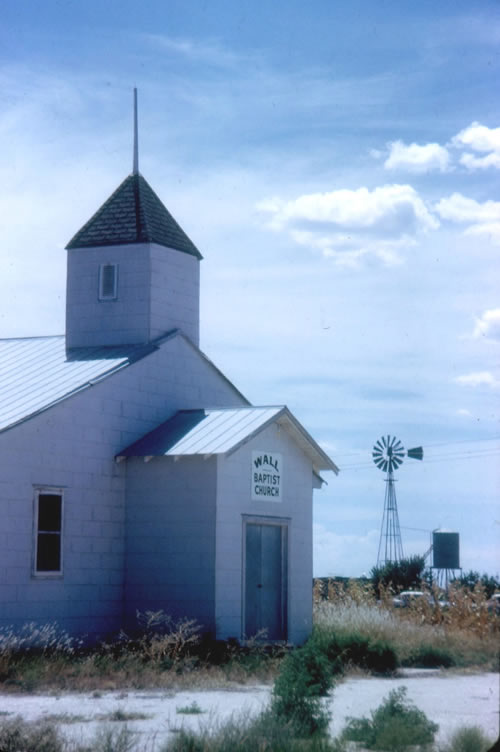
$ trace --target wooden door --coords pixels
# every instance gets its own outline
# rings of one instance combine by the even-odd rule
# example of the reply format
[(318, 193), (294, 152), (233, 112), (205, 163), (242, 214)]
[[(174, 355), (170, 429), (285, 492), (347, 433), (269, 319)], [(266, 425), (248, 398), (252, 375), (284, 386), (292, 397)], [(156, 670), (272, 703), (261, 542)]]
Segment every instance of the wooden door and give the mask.
[(247, 522), (245, 536), (245, 637), (250, 638), (261, 632), (263, 639), (274, 640), (286, 640), (287, 604), (287, 529), (286, 525)]

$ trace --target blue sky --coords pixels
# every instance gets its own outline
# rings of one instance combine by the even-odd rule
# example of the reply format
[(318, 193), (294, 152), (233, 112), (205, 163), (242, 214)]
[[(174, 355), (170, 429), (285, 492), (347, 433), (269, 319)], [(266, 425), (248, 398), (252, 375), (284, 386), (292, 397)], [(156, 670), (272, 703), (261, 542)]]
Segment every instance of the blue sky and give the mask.
[(499, 359), (500, 339), (500, 104), (497, 94), (500, 77), (500, 7), (497, 2), (320, 2), (130, 1), (3, 0), (0, 33), (0, 213), (3, 237), (0, 259), (0, 335), (6, 337), (61, 333), (64, 329), (65, 244), (132, 169), (132, 86), (139, 87), (140, 170), (202, 252), (202, 348), (254, 404), (287, 404), (342, 469), (315, 498), (315, 574), (360, 575), (376, 563), (385, 488), (384, 477), (371, 461), (371, 447), (382, 434), (396, 435), (406, 447), (424, 446), (424, 462), (407, 459), (398, 473), (397, 495), (405, 555), (425, 552), (433, 528), (460, 532), (462, 567), (499, 573), (500, 491)]

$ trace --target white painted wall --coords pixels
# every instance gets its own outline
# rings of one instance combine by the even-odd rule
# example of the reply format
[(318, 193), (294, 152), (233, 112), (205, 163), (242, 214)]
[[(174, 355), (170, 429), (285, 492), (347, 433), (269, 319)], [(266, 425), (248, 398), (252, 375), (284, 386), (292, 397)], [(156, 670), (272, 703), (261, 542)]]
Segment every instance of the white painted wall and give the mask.
[[(217, 470), (216, 574), (216, 608), (217, 636), (221, 639), (242, 637), (243, 539), (243, 523), (244, 515), (260, 516), (264, 522), (266, 517), (289, 519), (288, 538), (288, 640), (295, 643), (302, 643), (311, 632), (312, 622), (312, 464), (284, 430), (273, 424), (246, 443), (235, 453), (227, 457), (219, 456)], [(281, 502), (251, 500), (252, 454), (254, 450), (281, 453), (283, 460), (283, 498)]]
[(151, 285), (151, 301), (150, 338), (154, 339), (172, 328), (179, 328), (195, 345), (199, 346), (199, 310), (200, 288), (200, 263), (197, 257), (155, 244), (150, 244)]
[(133, 624), (137, 608), (141, 612), (162, 610), (175, 620), (187, 618), (196, 620), (204, 632), (215, 634), (215, 544), (216, 458), (184, 457), (176, 461), (172, 458), (157, 457), (146, 463), (142, 458), (127, 459), (126, 568), (126, 624)]
[[(67, 347), (80, 347), (145, 343), (178, 327), (195, 345), (199, 345), (199, 259), (188, 254), (151, 243), (68, 249), (66, 316)], [(99, 269), (101, 264), (118, 264), (118, 295), (116, 300), (99, 300)]]
[[(102, 634), (121, 626), (124, 590), (125, 554), (125, 463), (115, 464), (114, 455), (170, 417), (177, 409), (203, 407), (207, 405), (238, 406), (244, 400), (222, 375), (181, 336), (175, 336), (165, 342), (159, 349), (143, 359), (53, 407), (28, 421), (0, 434), (0, 510), (2, 521), (0, 532), (0, 626), (21, 625), (27, 621), (55, 621), (73, 633)], [(64, 531), (64, 572), (62, 578), (46, 579), (32, 577), (33, 523), (33, 496), (36, 485), (64, 488), (65, 504)]]

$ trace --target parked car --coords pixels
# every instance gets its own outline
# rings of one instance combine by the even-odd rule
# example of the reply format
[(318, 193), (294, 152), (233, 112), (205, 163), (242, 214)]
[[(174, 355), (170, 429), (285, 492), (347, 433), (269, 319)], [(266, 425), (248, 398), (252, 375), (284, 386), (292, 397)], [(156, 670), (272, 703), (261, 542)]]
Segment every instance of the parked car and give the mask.
[(396, 608), (403, 608), (408, 607), (422, 599), (426, 600), (429, 605), (435, 605), (434, 598), (430, 595), (421, 591), (412, 591), (403, 591), (397, 596), (393, 598), (393, 606)]

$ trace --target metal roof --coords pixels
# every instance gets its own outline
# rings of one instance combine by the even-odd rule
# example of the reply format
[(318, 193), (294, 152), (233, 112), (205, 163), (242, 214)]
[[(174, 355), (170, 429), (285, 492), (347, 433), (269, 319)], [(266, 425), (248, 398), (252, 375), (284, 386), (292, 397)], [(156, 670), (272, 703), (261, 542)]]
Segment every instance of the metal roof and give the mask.
[(133, 174), (128, 176), (90, 219), (74, 236), (67, 245), (67, 249), (152, 242), (189, 254), (201, 259), (201, 254), (141, 174)]
[(41, 337), (0, 340), (0, 432), (16, 424), (27, 419), (75, 393), (90, 386), (99, 380), (125, 367), (152, 351), (154, 346), (103, 347), (99, 348), (76, 348), (67, 353), (64, 336)]
[(315, 470), (332, 470), (337, 473), (339, 469), (305, 430), (285, 406), (272, 406), (268, 407), (245, 407), (221, 409), (203, 409), (179, 411), (170, 419), (116, 455), (118, 460), (130, 457), (142, 457), (167, 456), (174, 457), (196, 455), (207, 456), (215, 454), (230, 454), (270, 424), (276, 422), (286, 430), (311, 459)]

